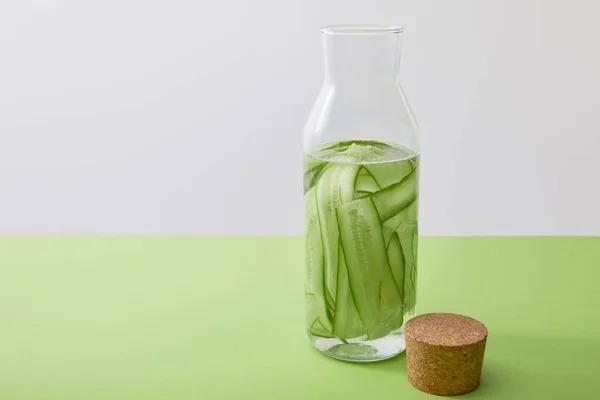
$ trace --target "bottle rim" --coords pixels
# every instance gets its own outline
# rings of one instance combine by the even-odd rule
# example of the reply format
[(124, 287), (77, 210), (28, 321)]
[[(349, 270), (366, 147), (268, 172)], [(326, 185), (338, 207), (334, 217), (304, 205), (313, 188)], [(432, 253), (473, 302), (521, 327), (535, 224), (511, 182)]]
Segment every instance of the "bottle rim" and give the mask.
[(325, 35), (397, 35), (402, 33), (404, 29), (399, 25), (351, 25), (331, 25), (325, 26), (320, 29), (321, 33)]

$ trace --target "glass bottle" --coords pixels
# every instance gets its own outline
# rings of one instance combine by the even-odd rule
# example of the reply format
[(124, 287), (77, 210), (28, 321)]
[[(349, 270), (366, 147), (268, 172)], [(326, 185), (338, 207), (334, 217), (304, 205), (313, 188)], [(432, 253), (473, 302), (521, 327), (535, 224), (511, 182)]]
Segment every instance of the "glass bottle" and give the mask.
[(419, 154), (418, 127), (398, 81), (402, 28), (394, 26), (329, 26), (321, 29), (325, 58), (325, 79), (304, 131), (305, 248), (306, 256), (306, 328), (313, 345), (327, 355), (341, 360), (367, 362), (386, 359), (401, 353), (405, 347), (403, 331), (404, 323), (414, 314), (417, 264)]

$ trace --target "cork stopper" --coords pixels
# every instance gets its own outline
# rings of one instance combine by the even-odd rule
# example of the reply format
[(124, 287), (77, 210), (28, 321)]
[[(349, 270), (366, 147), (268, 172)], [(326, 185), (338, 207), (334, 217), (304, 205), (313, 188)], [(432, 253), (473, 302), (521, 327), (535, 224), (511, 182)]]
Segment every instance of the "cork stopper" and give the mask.
[(416, 388), (427, 393), (438, 395), (460, 395), (473, 391), (479, 386), (486, 342), (488, 332), (486, 327), (480, 322), (472, 318), (456, 314), (442, 313), (433, 313), (418, 316), (409, 320), (406, 324), (405, 330), (407, 369), (409, 382)]

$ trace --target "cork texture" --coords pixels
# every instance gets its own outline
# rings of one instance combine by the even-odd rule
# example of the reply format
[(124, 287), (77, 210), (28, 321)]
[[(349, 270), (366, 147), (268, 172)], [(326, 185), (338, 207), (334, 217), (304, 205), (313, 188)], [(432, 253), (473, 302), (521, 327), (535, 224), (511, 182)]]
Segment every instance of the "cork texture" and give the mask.
[(443, 313), (435, 313), (418, 316), (408, 321), (405, 328), (407, 369), (409, 382), (416, 388), (427, 393), (438, 395), (460, 395), (473, 391), (479, 386), (485, 348), (488, 332), (486, 327), (479, 321), (462, 315)]

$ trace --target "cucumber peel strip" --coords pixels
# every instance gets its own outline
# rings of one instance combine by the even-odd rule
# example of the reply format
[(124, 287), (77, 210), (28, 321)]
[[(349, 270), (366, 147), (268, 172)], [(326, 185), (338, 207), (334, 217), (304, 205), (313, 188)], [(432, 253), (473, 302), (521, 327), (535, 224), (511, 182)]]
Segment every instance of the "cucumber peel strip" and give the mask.
[(359, 168), (357, 164), (336, 164), (329, 167), (320, 178), (316, 186), (316, 206), (324, 252), (323, 281), (326, 304), (326, 310), (330, 319), (335, 314), (335, 303), (337, 288), (338, 257), (339, 235), (336, 214), (336, 208), (353, 199), (354, 193), (354, 184)]
[(356, 308), (366, 327), (368, 340), (380, 338), (401, 327), (403, 321), (402, 304), (402, 298), (391, 270), (389, 263), (383, 236), (375, 205), (371, 198), (361, 198), (338, 207), (337, 212), (341, 244), (347, 268), (350, 288), (353, 295)]

